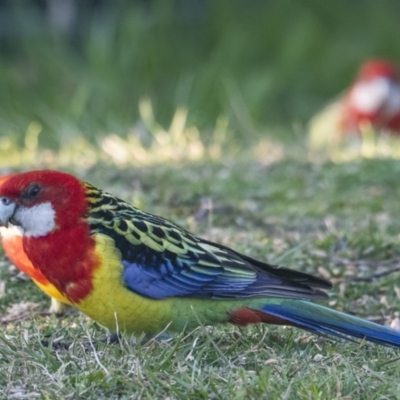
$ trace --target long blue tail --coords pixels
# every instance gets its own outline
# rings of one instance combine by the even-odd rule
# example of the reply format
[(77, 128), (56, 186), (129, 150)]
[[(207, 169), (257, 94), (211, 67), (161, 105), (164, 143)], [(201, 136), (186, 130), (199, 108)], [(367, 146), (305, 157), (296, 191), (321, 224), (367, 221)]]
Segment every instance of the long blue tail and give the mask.
[(315, 333), (334, 336), (347, 339), (354, 337), (387, 346), (391, 346), (400, 348), (400, 332), (390, 328), (356, 317), (313, 303), (305, 301), (283, 299), (278, 302), (271, 302), (261, 307), (262, 311), (268, 314), (288, 322), (288, 325), (294, 325)]

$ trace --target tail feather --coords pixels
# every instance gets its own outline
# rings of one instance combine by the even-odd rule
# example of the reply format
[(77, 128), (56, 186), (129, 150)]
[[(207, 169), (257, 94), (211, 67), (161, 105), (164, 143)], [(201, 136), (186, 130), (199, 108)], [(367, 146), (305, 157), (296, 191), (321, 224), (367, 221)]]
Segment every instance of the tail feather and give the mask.
[[(273, 317), (285, 321), (287, 325), (292, 325), (320, 334), (329, 335), (350, 340), (351, 337), (362, 339), (382, 345), (396, 347), (400, 348), (400, 332), (390, 328), (316, 304), (305, 301), (298, 301), (284, 300), (279, 303), (270, 303), (263, 306), (257, 313), (262, 322), (269, 322)], [(260, 314), (265, 313), (264, 317)]]

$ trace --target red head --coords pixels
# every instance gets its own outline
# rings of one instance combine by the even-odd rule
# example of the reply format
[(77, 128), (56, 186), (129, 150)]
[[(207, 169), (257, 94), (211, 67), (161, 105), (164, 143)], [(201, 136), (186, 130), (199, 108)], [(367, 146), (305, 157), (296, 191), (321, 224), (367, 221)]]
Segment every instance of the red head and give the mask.
[[(19, 227), (22, 234), (22, 240), (23, 250), (27, 255), (35, 270), (38, 269), (48, 282), (55, 286), (60, 293), (71, 301), (76, 302), (85, 297), (92, 289), (92, 271), (100, 265), (100, 259), (94, 250), (95, 244), (84, 218), (87, 209), (86, 190), (84, 184), (71, 175), (56, 171), (44, 170), (23, 173), (12, 176), (0, 186), (0, 225), (6, 226), (10, 223)], [(36, 280), (37, 277), (30, 273)]]
[(21, 227), (26, 236), (38, 237), (43, 236), (58, 229), (76, 225), (83, 216), (86, 209), (85, 190), (80, 181), (71, 175), (57, 171), (44, 170), (40, 171), (34, 171), (13, 175), (0, 186), (0, 225), (6, 225), (10, 222)]
[(8, 175), (4, 175), (0, 176), (0, 186), (11, 177), (15, 175), (16, 174), (6, 174)]
[(396, 65), (388, 61), (375, 59), (367, 62), (362, 65), (359, 71), (357, 79), (349, 90), (343, 103), (341, 122), (341, 126), (342, 132), (347, 134), (358, 133), (362, 124), (367, 124), (376, 129), (385, 129), (394, 132), (400, 132), (400, 84), (396, 81), (397, 75)]
[(396, 80), (397, 78), (397, 69), (395, 65), (391, 62), (384, 60), (377, 59), (373, 59), (364, 63), (361, 67), (358, 74), (358, 80), (369, 80), (374, 79), (380, 77)]

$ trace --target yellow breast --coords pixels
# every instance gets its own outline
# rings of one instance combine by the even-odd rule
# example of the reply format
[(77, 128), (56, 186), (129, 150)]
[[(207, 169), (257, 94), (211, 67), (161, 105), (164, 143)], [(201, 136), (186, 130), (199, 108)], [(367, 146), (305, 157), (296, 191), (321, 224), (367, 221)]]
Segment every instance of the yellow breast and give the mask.
[(180, 331), (185, 328), (192, 329), (200, 324), (206, 325), (226, 322), (229, 317), (229, 310), (242, 306), (246, 302), (240, 301), (234, 301), (208, 300), (191, 298), (175, 297), (159, 300), (154, 300), (141, 296), (126, 288), (123, 278), (123, 267), (121, 263), (121, 256), (119, 250), (115, 247), (113, 239), (107, 236), (99, 234), (95, 237), (96, 251), (101, 260), (101, 266), (94, 271), (93, 280), (93, 288), (90, 294), (78, 303), (74, 304), (78, 309), (102, 325), (114, 332), (123, 332), (137, 334), (156, 334), (166, 329), (174, 331)]
[(48, 282), (44, 284), (40, 283), (34, 279), (33, 280), (39, 288), (49, 296), (57, 300), (62, 303), (70, 305), (72, 305), (72, 304), (66, 297), (61, 294), (55, 286)]
[(140, 334), (143, 332), (152, 334), (158, 332), (166, 327), (171, 321), (171, 301), (152, 300), (138, 295), (126, 288), (122, 278), (123, 268), (121, 264), (121, 256), (119, 250), (115, 247), (113, 239), (104, 235), (98, 234), (95, 239), (96, 243), (96, 251), (101, 260), (101, 266), (94, 271), (93, 282), (93, 289), (89, 295), (75, 305), (80, 310), (96, 321), (114, 332), (124, 331), (130, 333)]

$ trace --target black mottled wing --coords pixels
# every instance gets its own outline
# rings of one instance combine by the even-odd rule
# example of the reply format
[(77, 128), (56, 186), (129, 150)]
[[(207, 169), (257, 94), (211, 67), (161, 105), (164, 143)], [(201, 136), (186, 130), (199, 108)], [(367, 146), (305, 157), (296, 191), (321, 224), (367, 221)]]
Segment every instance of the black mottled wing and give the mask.
[(326, 293), (315, 288), (331, 289), (331, 282), (304, 273), (284, 268), (278, 268), (247, 257), (221, 245), (198, 238), (174, 224), (160, 217), (143, 212), (112, 196), (87, 185), (90, 210), (86, 217), (94, 235), (100, 233), (112, 237), (122, 256), (123, 278), (126, 287), (143, 296), (154, 299), (161, 299), (178, 296), (198, 298), (229, 299), (264, 297), (301, 298), (305, 299), (326, 298)]

